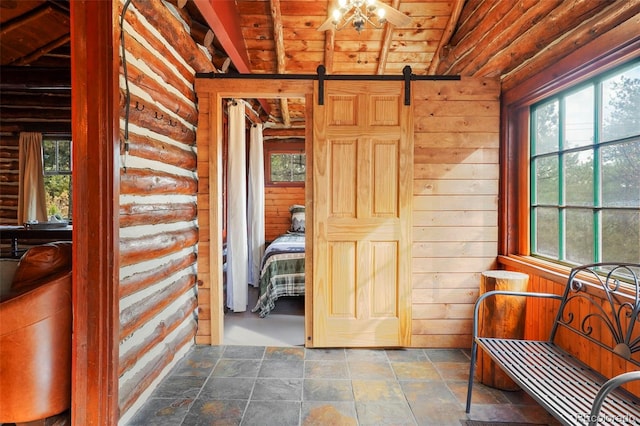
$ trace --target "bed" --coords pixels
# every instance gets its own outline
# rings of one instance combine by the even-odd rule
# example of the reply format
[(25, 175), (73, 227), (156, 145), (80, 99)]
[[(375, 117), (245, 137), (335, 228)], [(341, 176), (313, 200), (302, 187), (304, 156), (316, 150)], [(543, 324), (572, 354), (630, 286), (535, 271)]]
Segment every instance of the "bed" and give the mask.
[(266, 249), (261, 264), (261, 271), (259, 285), (259, 295), (257, 303), (251, 312), (258, 312), (263, 319), (273, 309), (278, 298), (285, 296), (303, 296), (305, 292), (305, 233), (304, 206), (294, 205), (290, 207), (292, 225), (288, 232), (277, 237)]

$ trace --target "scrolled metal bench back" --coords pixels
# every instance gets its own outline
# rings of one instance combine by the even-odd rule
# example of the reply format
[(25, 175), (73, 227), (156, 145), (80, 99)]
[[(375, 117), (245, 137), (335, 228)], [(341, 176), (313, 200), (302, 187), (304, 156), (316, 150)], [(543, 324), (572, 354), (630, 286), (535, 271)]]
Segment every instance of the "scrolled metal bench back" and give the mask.
[[(559, 327), (564, 327), (605, 349), (639, 366), (640, 362), (633, 354), (640, 351), (640, 332), (636, 326), (640, 320), (640, 288), (638, 278), (640, 264), (624, 263), (598, 263), (576, 267), (571, 271), (549, 340), (553, 341)], [(587, 283), (596, 284), (603, 292), (603, 298), (586, 293)], [(611, 346), (602, 342), (607, 329), (614, 342)], [(594, 338), (594, 330), (601, 330), (602, 337)], [(588, 313), (584, 308), (584, 301), (589, 307)]]

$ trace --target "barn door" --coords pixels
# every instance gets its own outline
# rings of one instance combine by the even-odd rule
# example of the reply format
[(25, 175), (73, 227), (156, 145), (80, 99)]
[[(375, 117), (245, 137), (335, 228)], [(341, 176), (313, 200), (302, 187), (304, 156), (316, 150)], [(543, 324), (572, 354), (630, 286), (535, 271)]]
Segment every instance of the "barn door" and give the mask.
[(318, 105), (317, 83), (314, 104), (314, 125), (313, 154), (314, 168), (313, 202), (314, 208), (313, 294), (313, 345), (317, 347), (372, 347), (409, 346), (411, 331), (411, 217), (413, 146), (412, 107), (404, 105), (403, 81), (325, 81), (324, 105)]

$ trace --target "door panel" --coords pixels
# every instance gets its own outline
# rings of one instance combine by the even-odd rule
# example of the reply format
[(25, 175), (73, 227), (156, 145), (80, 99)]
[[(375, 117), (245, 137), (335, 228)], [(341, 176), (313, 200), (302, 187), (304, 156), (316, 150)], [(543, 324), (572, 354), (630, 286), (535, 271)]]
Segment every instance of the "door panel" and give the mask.
[(403, 82), (366, 82), (326, 81), (325, 86), (326, 106), (314, 105), (314, 251), (313, 290), (314, 297), (313, 322), (313, 346), (364, 346), (410, 346), (411, 266), (411, 211), (413, 152), (411, 107), (402, 104)]

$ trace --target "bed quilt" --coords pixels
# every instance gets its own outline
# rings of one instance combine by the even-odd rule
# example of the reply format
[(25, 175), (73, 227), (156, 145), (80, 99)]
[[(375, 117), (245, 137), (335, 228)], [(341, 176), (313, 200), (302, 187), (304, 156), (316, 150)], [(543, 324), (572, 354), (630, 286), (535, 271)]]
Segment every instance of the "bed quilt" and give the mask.
[(300, 296), (305, 294), (305, 234), (291, 232), (278, 237), (268, 246), (262, 259), (259, 297), (257, 303), (251, 312), (259, 312), (260, 317), (264, 317), (273, 309), (278, 298), (284, 296)]

